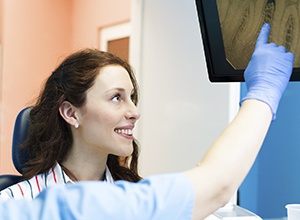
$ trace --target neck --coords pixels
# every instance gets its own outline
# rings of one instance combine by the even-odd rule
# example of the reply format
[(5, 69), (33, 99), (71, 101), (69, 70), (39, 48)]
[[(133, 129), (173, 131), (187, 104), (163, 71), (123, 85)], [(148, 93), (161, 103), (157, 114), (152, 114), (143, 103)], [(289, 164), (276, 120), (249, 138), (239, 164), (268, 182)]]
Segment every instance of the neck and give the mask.
[(61, 162), (61, 165), (65, 172), (73, 181), (94, 180), (103, 180), (106, 168), (107, 156), (101, 158), (97, 156), (91, 155), (93, 156), (88, 156), (82, 153), (78, 154), (71, 151), (65, 160)]

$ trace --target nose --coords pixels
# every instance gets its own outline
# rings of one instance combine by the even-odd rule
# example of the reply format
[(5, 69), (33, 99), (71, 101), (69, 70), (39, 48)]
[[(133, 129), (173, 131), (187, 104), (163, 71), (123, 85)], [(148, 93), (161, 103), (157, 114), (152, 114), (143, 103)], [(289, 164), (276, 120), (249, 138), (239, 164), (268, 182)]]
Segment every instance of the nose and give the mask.
[(138, 109), (136, 105), (132, 102), (130, 102), (130, 105), (129, 103), (128, 108), (126, 112), (125, 117), (128, 120), (133, 120), (131, 121), (135, 122), (140, 118), (140, 114)]

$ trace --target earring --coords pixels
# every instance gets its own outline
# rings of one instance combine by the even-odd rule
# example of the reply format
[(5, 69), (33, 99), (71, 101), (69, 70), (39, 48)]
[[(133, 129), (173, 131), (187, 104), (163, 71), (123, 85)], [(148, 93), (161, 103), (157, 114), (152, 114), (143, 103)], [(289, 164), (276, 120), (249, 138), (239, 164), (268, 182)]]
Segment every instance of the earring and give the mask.
[(79, 125), (78, 123), (75, 123), (74, 126), (76, 129), (80, 126)]

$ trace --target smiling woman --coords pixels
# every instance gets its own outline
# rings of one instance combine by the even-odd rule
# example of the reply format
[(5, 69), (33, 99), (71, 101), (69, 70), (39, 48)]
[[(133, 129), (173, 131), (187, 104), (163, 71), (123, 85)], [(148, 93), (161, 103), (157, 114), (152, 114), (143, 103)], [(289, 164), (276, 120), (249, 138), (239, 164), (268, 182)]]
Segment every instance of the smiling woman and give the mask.
[(49, 77), (41, 94), (30, 114), (31, 124), (28, 137), (23, 147), (29, 150), (30, 158), (24, 171), (25, 181), (13, 186), (1, 192), (1, 197), (12, 198), (35, 198), (41, 190), (53, 184), (74, 182), (84, 180), (102, 180), (110, 182), (117, 180), (127, 180), (135, 183), (141, 179), (137, 172), (138, 154), (138, 146), (133, 135), (133, 130), (136, 122), (140, 116), (136, 106), (138, 99), (138, 90), (135, 77), (129, 64), (113, 54), (93, 49), (86, 49), (75, 53), (66, 58)]

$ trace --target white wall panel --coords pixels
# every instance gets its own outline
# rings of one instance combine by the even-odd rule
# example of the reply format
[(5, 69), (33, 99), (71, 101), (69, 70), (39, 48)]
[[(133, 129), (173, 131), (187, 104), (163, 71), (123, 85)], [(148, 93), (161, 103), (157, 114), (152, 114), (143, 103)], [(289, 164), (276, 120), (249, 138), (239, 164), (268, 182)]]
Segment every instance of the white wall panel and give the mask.
[(185, 170), (196, 165), (210, 145), (232, 118), (232, 112), (236, 112), (239, 97), (236, 93), (231, 97), (232, 91), (237, 91), (239, 84), (217, 83), (209, 83), (196, 9), (194, 0), (132, 0), (132, 30), (130, 54), (131, 64), (135, 67), (140, 85), (141, 99), (139, 106), (142, 117), (138, 122), (137, 137), (141, 145), (140, 172), (144, 177), (156, 173), (161, 173)]

